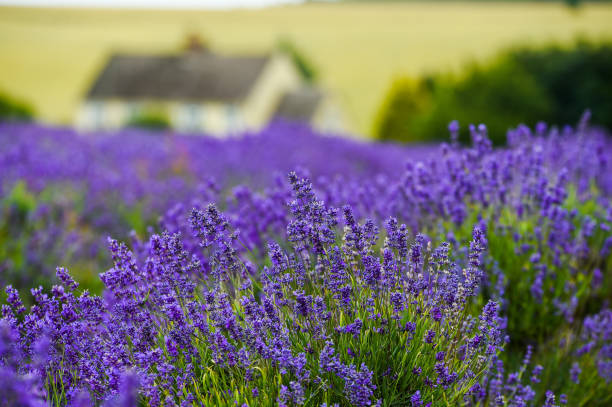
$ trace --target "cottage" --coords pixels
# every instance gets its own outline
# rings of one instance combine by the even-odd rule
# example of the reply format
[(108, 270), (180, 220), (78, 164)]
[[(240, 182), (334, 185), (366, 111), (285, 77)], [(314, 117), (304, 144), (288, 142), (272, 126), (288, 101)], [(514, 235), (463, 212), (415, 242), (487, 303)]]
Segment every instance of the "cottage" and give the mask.
[(157, 112), (165, 117), (173, 128), (181, 132), (206, 133), (221, 136), (245, 130), (255, 130), (278, 118), (308, 123), (323, 131), (343, 131), (344, 125), (340, 111), (329, 96), (320, 90), (306, 85), (290, 57), (282, 53), (266, 55), (233, 56), (214, 53), (205, 48), (197, 47), (175, 55), (113, 55), (92, 86), (77, 113), (76, 126), (83, 130), (112, 129), (122, 127), (144, 112)]

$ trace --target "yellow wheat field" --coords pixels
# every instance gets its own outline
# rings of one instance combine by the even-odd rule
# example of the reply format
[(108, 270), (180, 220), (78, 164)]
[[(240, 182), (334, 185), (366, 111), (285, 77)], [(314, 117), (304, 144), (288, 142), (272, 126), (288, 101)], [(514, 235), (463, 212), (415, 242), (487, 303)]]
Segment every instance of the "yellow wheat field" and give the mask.
[(103, 62), (113, 51), (134, 52), (159, 52), (176, 51), (188, 33), (200, 33), (216, 50), (228, 52), (254, 52), (270, 50), (280, 37), (290, 38), (305, 52), (319, 69), (323, 84), (337, 93), (355, 130), (366, 135), (385, 91), (394, 76), (404, 74), (417, 75), (425, 71), (455, 69), (470, 60), (481, 60), (495, 54), (501, 48), (515, 44), (536, 45), (552, 41), (567, 43), (577, 36), (597, 40), (612, 39), (612, 5), (590, 4), (575, 11), (560, 4), (498, 3), (435, 3), (373, 4), (315, 4), (256, 10), (228, 11), (167, 11), (0, 8), (0, 90), (30, 102), (44, 121), (70, 124), (75, 107)]

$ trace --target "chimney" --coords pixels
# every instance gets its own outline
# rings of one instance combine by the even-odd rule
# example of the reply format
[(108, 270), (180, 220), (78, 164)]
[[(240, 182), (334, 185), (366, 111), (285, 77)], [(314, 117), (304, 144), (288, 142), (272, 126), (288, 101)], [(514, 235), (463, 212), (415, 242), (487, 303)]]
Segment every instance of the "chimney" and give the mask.
[(207, 42), (203, 40), (199, 35), (195, 34), (190, 34), (187, 38), (184, 47), (185, 52), (196, 53), (204, 53), (209, 52), (209, 48)]

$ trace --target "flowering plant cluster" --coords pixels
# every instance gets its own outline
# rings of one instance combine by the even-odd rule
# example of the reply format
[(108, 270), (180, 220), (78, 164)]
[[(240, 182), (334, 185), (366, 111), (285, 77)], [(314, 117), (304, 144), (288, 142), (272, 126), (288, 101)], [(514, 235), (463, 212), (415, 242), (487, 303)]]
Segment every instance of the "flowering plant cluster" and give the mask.
[[(108, 136), (92, 140), (76, 139), (66, 130), (11, 125), (0, 128), (0, 138), (19, 132), (24, 137), (4, 143), (0, 163), (7, 170), (0, 176), (6, 197), (1, 231), (9, 238), (24, 229), (25, 250), (1, 251), (6, 287), (0, 322), (0, 405), (80, 405), (397, 406), (515, 406), (608, 405), (612, 400), (612, 317), (607, 303), (612, 297), (612, 178), (608, 173), (611, 147), (604, 134), (588, 127), (586, 119), (576, 128), (519, 127), (508, 134), (509, 147), (493, 150), (485, 126), (471, 127), (472, 146), (457, 145), (458, 123), (450, 123), (451, 143), (412, 150), (395, 146), (369, 145), (318, 136), (288, 124), (240, 139), (225, 141), (186, 138), (152, 139), (152, 134), (136, 134), (123, 145)], [(133, 227), (129, 243), (108, 239), (109, 257), (97, 256), (87, 264), (99, 271), (102, 287), (85, 283), (92, 275), (79, 270), (77, 282), (65, 267), (30, 290), (15, 269), (19, 252), (35, 277), (38, 258), (78, 267), (87, 250), (62, 257), (67, 247), (104, 233), (127, 237)], [(59, 232), (30, 256), (31, 250), (48, 227)], [(291, 158), (289, 150), (309, 145), (301, 159)], [(251, 151), (240, 164), (231, 151)], [(272, 174), (299, 166), (287, 179)], [(75, 152), (74, 166), (61, 162)], [(101, 159), (94, 154), (96, 147), (108, 153)], [(60, 149), (57, 139), (75, 142)]]
[[(106, 237), (110, 235), (125, 241), (133, 230), (143, 237), (152, 226), (160, 233), (164, 228), (157, 228), (158, 217), (167, 214), (168, 222), (174, 213), (184, 223), (187, 211), (200, 202), (216, 202), (224, 208), (226, 196), (240, 193), (239, 185), (244, 185), (237, 213), (259, 205), (258, 197), (249, 193), (272, 187), (290, 171), (297, 168), (307, 168), (311, 177), (326, 185), (326, 180), (344, 174), (351, 179), (371, 179), (384, 174), (388, 176), (401, 171), (404, 160), (426, 157), (435, 150), (429, 146), (409, 149), (391, 145), (375, 145), (317, 134), (305, 127), (279, 123), (253, 134), (222, 140), (212, 138), (177, 135), (166, 137), (141, 130), (127, 129), (112, 133), (82, 135), (71, 129), (46, 127), (34, 124), (0, 123), (0, 262), (0, 284), (10, 283), (25, 289), (38, 283), (41, 275), (48, 280), (52, 279), (56, 264), (70, 265), (80, 279), (87, 279), (87, 285), (99, 291), (100, 287), (85, 271), (110, 266), (106, 253)], [(249, 228), (254, 229), (276, 215), (271, 214), (256, 223), (241, 215), (237, 221), (241, 225), (252, 223)], [(277, 201), (281, 208), (270, 208), (277, 212), (284, 206), (284, 197)], [(183, 205), (185, 213), (178, 213), (175, 205)], [(285, 186), (285, 196), (290, 190)]]

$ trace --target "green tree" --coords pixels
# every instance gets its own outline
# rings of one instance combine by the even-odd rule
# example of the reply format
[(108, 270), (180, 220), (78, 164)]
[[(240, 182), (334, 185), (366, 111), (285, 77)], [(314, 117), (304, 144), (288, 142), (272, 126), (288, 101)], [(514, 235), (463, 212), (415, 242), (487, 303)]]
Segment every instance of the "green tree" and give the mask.
[(450, 121), (457, 120), (463, 125), (459, 139), (465, 142), (469, 140), (468, 125), (482, 123), (487, 125), (489, 136), (495, 144), (500, 145), (505, 143), (507, 130), (520, 124), (535, 125), (538, 121), (549, 117), (551, 103), (544, 89), (538, 85), (535, 79), (512, 61), (505, 60), (488, 67), (473, 66), (465, 77), (457, 82), (451, 79), (444, 81), (434, 90), (433, 107), (415, 121), (414, 132), (424, 135), (424, 140), (448, 140), (447, 126)]
[(381, 108), (375, 120), (373, 131), (377, 138), (386, 141), (397, 141), (401, 142), (410, 141), (419, 141), (418, 135), (414, 131), (414, 121), (420, 115), (424, 113), (429, 106), (431, 95), (431, 90), (424, 86), (424, 82), (417, 83), (409, 78), (398, 78), (392, 84), (384, 100)]
[(612, 44), (595, 44), (584, 41), (579, 41), (570, 49), (557, 46), (551, 46), (541, 49), (535, 49), (523, 48), (510, 51), (508, 58), (520, 66), (544, 88), (550, 100), (554, 102), (549, 117), (544, 119), (558, 124), (578, 121), (585, 109), (591, 109), (593, 123), (612, 129), (612, 82), (611, 78), (612, 66)]
[(373, 132), (378, 139), (401, 141), (435, 141), (448, 139), (447, 124), (454, 119), (462, 124), (461, 141), (469, 140), (468, 124), (486, 123), (488, 127), (490, 136), (497, 145), (504, 143), (507, 130), (522, 123), (532, 126), (541, 120), (556, 125), (577, 122), (587, 108), (592, 112), (592, 123), (612, 129), (612, 82), (609, 78), (612, 71), (612, 44), (594, 44), (582, 41), (569, 48), (550, 46), (538, 49), (526, 48), (515, 48), (505, 52), (488, 64), (467, 66), (460, 76), (447, 74), (426, 78), (418, 82), (405, 79), (395, 81), (386, 96), (375, 121)]
[(582, 0), (564, 0), (564, 1), (569, 7), (576, 8), (580, 5), (581, 1)]
[(24, 103), (20, 101), (16, 100), (9, 96), (0, 92), (0, 121), (12, 120), (25, 121), (31, 121), (34, 115), (32, 109)]
[(507, 130), (522, 123), (531, 125), (548, 116), (550, 109), (550, 102), (545, 92), (528, 73), (510, 61), (505, 60), (489, 66), (482, 67), (477, 65), (471, 66), (462, 77), (457, 78), (450, 75), (426, 78), (415, 87), (410, 81), (405, 79), (394, 82), (381, 107), (373, 133), (378, 139), (408, 142), (423, 142), (448, 140), (447, 126), (450, 121), (457, 120), (462, 124), (461, 140), (466, 142), (469, 138), (467, 124), (487, 123), (489, 135), (495, 144), (504, 144)]
[(291, 41), (285, 38), (280, 40), (277, 46), (278, 50), (286, 54), (290, 57), (305, 81), (309, 83), (315, 82), (318, 76), (317, 70), (309, 58)]

